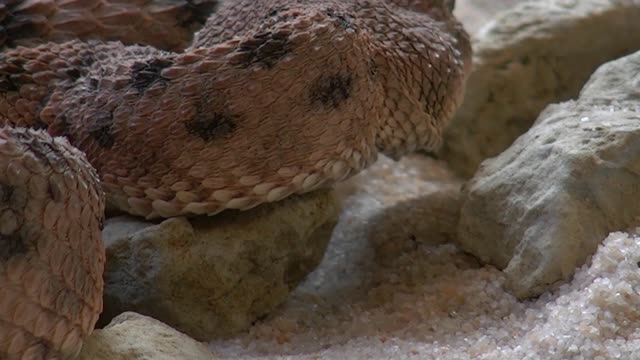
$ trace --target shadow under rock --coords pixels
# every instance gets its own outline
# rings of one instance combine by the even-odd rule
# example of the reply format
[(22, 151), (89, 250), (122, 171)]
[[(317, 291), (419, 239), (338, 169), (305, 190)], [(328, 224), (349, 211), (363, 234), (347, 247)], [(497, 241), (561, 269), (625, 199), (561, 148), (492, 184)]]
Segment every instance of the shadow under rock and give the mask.
[(387, 208), (372, 218), (368, 236), (369, 241), (374, 249), (377, 262), (384, 265), (392, 265), (393, 261), (404, 254), (415, 251), (418, 246), (425, 245), (437, 245), (454, 242), (462, 201), (462, 196), (457, 186), (453, 186), (442, 191), (435, 192), (419, 197), (399, 202), (393, 206)]
[(420, 246), (425, 245), (432, 246), (452, 242), (454, 238), (462, 199), (457, 186), (453, 186), (445, 191), (430, 193), (421, 197), (398, 202), (390, 206), (385, 206), (373, 198), (356, 196), (346, 201), (345, 211), (342, 215), (321, 264), (298, 288), (299, 292), (310, 293), (323, 298), (326, 302), (344, 305), (345, 301), (354, 302), (359, 298), (366, 297), (369, 290), (374, 286), (375, 274), (384, 271), (387, 266), (393, 265), (395, 259), (413, 252)]
[[(455, 334), (461, 341), (466, 336), (480, 330), (473, 328), (462, 330), (461, 323), (483, 314), (476, 314), (477, 303), (493, 302), (492, 292), (483, 293), (483, 288), (501, 285), (491, 282), (498, 270), (483, 267), (475, 258), (462, 252), (453, 244), (460, 206), (462, 200), (458, 186), (444, 191), (439, 191), (386, 206), (371, 197), (354, 197), (346, 201), (346, 206), (322, 263), (293, 293), (286, 304), (253, 327), (249, 338), (259, 338), (268, 343), (275, 334), (285, 334), (277, 338), (278, 345), (264, 347), (264, 353), (273, 356), (302, 355), (301, 350), (309, 354), (362, 337), (377, 337), (381, 341), (393, 337), (422, 342), (437, 342), (438, 336)], [(479, 271), (487, 283), (474, 284)], [(490, 317), (501, 318), (510, 314), (498, 311)], [(290, 341), (291, 346), (281, 344), (282, 338), (286, 344)], [(446, 322), (450, 328), (440, 325)], [(298, 346), (302, 341), (306, 346)]]

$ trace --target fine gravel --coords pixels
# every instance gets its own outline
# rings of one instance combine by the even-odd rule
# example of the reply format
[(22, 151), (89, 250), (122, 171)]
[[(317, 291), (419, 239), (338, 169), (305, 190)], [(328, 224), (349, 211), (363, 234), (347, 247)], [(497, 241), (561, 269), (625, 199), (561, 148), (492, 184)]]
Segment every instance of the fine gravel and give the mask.
[(265, 320), (255, 324), (249, 333), (232, 339), (212, 342), (209, 346), (217, 358), (252, 359), (518, 359), (640, 359), (640, 238), (631, 231), (610, 234), (591, 260), (580, 269), (571, 281), (534, 300), (521, 302), (503, 289), (504, 277), (497, 269), (482, 264), (453, 246), (458, 181), (450, 175), (442, 164), (416, 156), (397, 163), (384, 159), (339, 189), (344, 197), (344, 210), (322, 264), (292, 295), (288, 302)]

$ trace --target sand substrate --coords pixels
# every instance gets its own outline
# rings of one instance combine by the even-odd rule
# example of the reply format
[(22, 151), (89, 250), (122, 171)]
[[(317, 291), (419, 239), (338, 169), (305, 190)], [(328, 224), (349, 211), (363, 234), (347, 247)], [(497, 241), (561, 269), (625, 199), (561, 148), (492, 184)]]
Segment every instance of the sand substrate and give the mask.
[(265, 320), (255, 324), (248, 334), (231, 339), (213, 342), (209, 348), (220, 358), (249, 359), (287, 358), (292, 359), (524, 359), (640, 359), (640, 238), (631, 233), (616, 232), (608, 236), (590, 262), (580, 269), (573, 280), (532, 301), (520, 302), (502, 288), (504, 278), (497, 269), (481, 264), (471, 256), (460, 251), (451, 242), (454, 231), (455, 190), (459, 184), (440, 163), (415, 155), (398, 163), (385, 159), (340, 188), (344, 201), (344, 211), (322, 264), (292, 295), (289, 301)]

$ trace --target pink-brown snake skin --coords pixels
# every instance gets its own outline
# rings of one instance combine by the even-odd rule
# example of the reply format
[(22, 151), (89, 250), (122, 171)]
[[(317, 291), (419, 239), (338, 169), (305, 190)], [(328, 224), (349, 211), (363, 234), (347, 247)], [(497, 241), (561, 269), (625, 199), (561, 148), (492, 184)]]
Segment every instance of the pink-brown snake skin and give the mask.
[(469, 37), (451, 12), (452, 0), (228, 0), (217, 3), (213, 0), (0, 0), (0, 175), (0, 359), (67, 359), (76, 356), (102, 310), (102, 273), (106, 259), (100, 237), (106, 205), (148, 219), (217, 213), (228, 208), (243, 210), (327, 186), (350, 177), (376, 160), (378, 152), (396, 158), (412, 151), (438, 147), (443, 129), (460, 103), (472, 59)]

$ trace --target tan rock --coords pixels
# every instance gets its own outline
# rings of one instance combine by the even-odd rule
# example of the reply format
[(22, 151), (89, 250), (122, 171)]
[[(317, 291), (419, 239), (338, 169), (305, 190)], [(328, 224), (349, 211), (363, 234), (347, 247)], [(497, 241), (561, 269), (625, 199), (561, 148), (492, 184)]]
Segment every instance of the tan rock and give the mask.
[(117, 317), (106, 327), (100, 330), (95, 330), (93, 334), (85, 340), (82, 350), (77, 360), (174, 360), (178, 359), (201, 360), (213, 360), (213, 355), (205, 345), (155, 319), (132, 312), (126, 312)]
[(543, 112), (533, 127), (501, 155), (483, 162), (477, 174), (466, 186), (467, 197), (462, 208), (458, 231), (460, 243), (465, 250), (503, 269), (507, 277), (507, 285), (520, 299), (539, 295), (555, 283), (568, 279), (591, 256), (608, 233), (631, 227), (640, 217), (640, 192), (640, 51), (600, 67), (582, 91), (578, 100), (550, 106)]
[(469, 79), (464, 102), (445, 134), (444, 146), (439, 154), (460, 174), (471, 177), (483, 159), (498, 155), (529, 128), (544, 107), (550, 103), (574, 98), (596, 68), (606, 62), (640, 49), (640, 0), (549, 0), (524, 2), (500, 14), (477, 34), (474, 43), (474, 69)]
[(174, 218), (155, 224), (128, 217), (109, 218), (103, 233), (107, 250), (107, 262), (105, 274), (105, 308), (101, 323), (124, 311), (135, 311), (158, 319), (200, 340), (232, 334), (246, 329), (257, 319), (266, 315), (285, 300), (290, 292), (321, 260), (338, 217), (339, 207), (332, 193), (325, 190), (302, 196), (298, 196), (270, 205), (243, 212), (226, 212), (211, 218)]
[(491, 20), (495, 14), (526, 0), (456, 0), (454, 14), (464, 25), (466, 30), (473, 35), (483, 26)]

